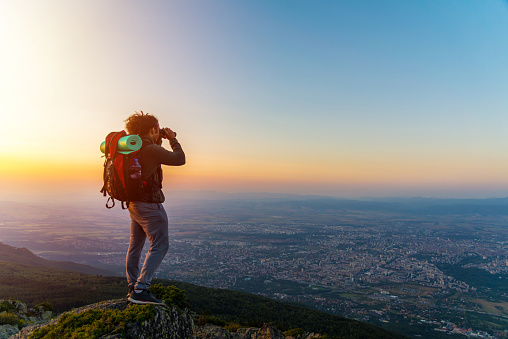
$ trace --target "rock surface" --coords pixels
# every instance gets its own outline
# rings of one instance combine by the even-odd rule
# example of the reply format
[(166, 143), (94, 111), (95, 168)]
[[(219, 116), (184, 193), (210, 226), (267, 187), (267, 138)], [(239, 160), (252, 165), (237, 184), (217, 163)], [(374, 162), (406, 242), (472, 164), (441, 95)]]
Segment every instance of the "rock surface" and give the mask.
[(196, 339), (232, 339), (233, 337), (231, 333), (227, 330), (226, 329), (219, 326), (208, 324), (200, 327), (195, 327), (194, 334)]
[[(126, 335), (132, 338), (149, 339), (179, 339), (194, 338), (193, 329), (193, 322), (190, 312), (187, 310), (180, 311), (172, 307), (160, 306), (155, 306), (155, 316), (151, 319), (138, 322), (126, 323)], [(120, 310), (124, 310), (130, 303), (122, 298), (117, 300), (111, 300), (74, 309), (70, 312), (77, 314), (90, 310), (113, 309)], [(28, 339), (34, 329), (52, 324), (57, 323), (60, 317), (59, 317), (46, 324), (27, 327), (11, 338)], [(123, 338), (122, 334), (116, 333), (103, 336), (104, 339)]]
[(284, 335), (281, 331), (274, 327), (268, 324), (264, 324), (263, 328), (242, 328), (238, 329), (236, 333), (231, 333), (227, 330), (221, 327), (214, 325), (206, 325), (202, 327), (196, 327), (194, 332), (196, 339), (285, 339)]
[[(178, 310), (172, 307), (162, 306), (154, 306), (155, 314), (152, 318), (144, 321), (126, 323), (126, 336), (131, 338), (148, 339), (243, 339), (285, 339), (284, 334), (272, 325), (266, 324), (261, 328), (241, 328), (233, 333), (222, 327), (208, 324), (201, 327), (195, 327), (189, 310)], [(60, 316), (50, 321), (42, 309), (38, 312), (45, 316), (46, 322), (27, 327), (18, 332), (17, 326), (8, 325), (4, 325), (4, 336), (0, 338), (23, 339), (28, 339), (35, 329), (58, 323)], [(123, 299), (102, 302), (71, 310), (75, 314), (79, 314), (89, 310), (103, 310), (108, 309), (124, 311), (130, 303)], [(103, 339), (116, 339), (125, 338), (125, 335), (121, 333), (113, 333), (100, 337)], [(299, 339), (308, 338), (319, 335), (308, 334), (305, 336), (298, 336)], [(22, 305), (16, 305), (20, 308), (23, 309)]]
[[(1, 315), (5, 316), (9, 315), (18, 317), (24, 324), (23, 326), (34, 324), (46, 323), (51, 319), (52, 315), (52, 311), (43, 306), (38, 306), (29, 309), (25, 304), (19, 301), (13, 300), (0, 300), (0, 304), (5, 308), (9, 309), (6, 311), (0, 312)], [(5, 339), (10, 337), (15, 334), (19, 331), (18, 325), (10, 324), (0, 325), (0, 339)]]
[(13, 335), (17, 333), (19, 331), (18, 326), (12, 325), (0, 325), (0, 339), (4, 339), (9, 338)]
[(264, 325), (256, 334), (255, 332), (251, 339), (284, 339), (285, 337), (283, 333), (281, 331), (271, 325), (265, 324)]

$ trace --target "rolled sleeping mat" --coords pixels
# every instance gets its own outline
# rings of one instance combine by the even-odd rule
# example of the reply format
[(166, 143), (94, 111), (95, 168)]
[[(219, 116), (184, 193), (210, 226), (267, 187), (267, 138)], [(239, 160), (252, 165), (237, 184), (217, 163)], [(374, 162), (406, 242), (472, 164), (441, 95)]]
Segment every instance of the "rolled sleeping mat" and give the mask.
[[(136, 151), (140, 149), (142, 145), (142, 138), (137, 135), (130, 135), (119, 138), (117, 152), (123, 154), (128, 154), (132, 152)], [(103, 141), (100, 146), (101, 153), (105, 153), (105, 149), (106, 143), (107, 142)]]

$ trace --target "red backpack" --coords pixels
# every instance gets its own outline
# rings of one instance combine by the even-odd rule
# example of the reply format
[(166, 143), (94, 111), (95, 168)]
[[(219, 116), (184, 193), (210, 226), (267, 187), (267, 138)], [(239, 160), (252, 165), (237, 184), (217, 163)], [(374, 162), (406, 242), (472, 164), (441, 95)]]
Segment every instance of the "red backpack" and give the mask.
[[(104, 149), (105, 158), (103, 178), (104, 183), (100, 192), (103, 193), (103, 196), (110, 195), (105, 205), (109, 210), (115, 206), (115, 199), (121, 202), (122, 209), (128, 208), (130, 201), (135, 201), (140, 198), (144, 186), (141, 177), (141, 167), (139, 164), (139, 159), (140, 149), (130, 152), (123, 152), (118, 149), (118, 142), (120, 138), (127, 136), (127, 132), (123, 131), (109, 133), (105, 141), (105, 151)], [(109, 204), (111, 200), (112, 204)]]

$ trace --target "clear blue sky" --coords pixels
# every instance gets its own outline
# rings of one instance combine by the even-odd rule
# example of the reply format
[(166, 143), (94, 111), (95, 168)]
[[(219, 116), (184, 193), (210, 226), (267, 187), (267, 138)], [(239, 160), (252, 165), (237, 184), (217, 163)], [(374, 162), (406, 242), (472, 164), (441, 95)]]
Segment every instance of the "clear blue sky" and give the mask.
[[(294, 192), (354, 197), (392, 195), (473, 197), (508, 196), (506, 142), (508, 95), (508, 4), (502, 0), (414, 1), (61, 1), (7, 1), (0, 3), (0, 41), (2, 45), (0, 90), (4, 107), (0, 122), (2, 153), (13, 165), (3, 170), (4, 185), (14, 189), (29, 176), (30, 186), (42, 191), (67, 186), (78, 179), (87, 187), (100, 184), (101, 159), (97, 151), (99, 142), (109, 131), (123, 129), (123, 120), (137, 109), (156, 114), (164, 125), (176, 129), (187, 153), (188, 164), (180, 169), (167, 169), (168, 189), (193, 190)], [(29, 135), (19, 138), (18, 126), (24, 126)], [(62, 153), (68, 154), (62, 170)]]

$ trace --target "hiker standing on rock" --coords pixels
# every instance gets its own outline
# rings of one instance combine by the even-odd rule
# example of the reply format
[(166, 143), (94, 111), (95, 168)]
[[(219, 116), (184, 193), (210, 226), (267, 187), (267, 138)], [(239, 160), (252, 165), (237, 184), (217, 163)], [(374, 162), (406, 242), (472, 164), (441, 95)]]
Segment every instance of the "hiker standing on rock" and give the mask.
[[(148, 291), (153, 275), (161, 263), (169, 248), (168, 233), (168, 218), (162, 203), (166, 200), (162, 191), (162, 169), (161, 165), (180, 166), (185, 164), (185, 154), (176, 137), (176, 133), (169, 128), (160, 128), (158, 120), (154, 115), (145, 114), (141, 111), (130, 116), (125, 120), (128, 133), (139, 135), (142, 139), (142, 146), (140, 151), (139, 160), (141, 167), (141, 177), (144, 188), (139, 200), (130, 202), (128, 208), (131, 220), (130, 239), (129, 247), (126, 258), (126, 271), (129, 288), (128, 301), (139, 304), (158, 304), (163, 302), (151, 295)], [(147, 237), (150, 243), (150, 247), (140, 272), (139, 265), (141, 253)], [(169, 140), (172, 151), (167, 150), (161, 146), (163, 138)]]

